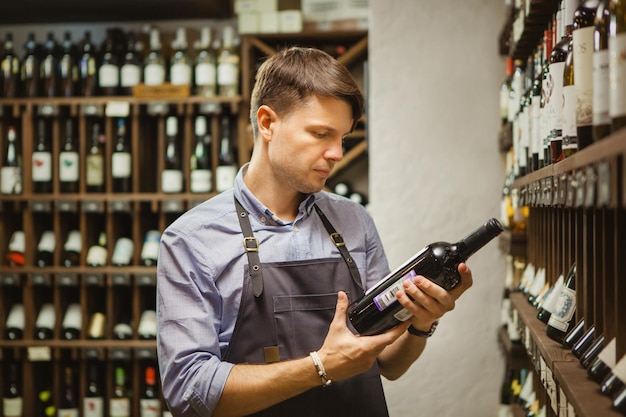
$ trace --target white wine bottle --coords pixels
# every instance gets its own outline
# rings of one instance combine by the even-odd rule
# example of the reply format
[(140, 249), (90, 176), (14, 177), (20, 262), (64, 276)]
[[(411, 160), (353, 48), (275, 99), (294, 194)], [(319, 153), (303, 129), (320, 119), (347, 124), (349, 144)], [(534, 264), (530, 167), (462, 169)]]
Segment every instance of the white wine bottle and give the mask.
[(161, 191), (165, 193), (179, 193), (183, 191), (183, 182), (182, 161), (180, 151), (178, 135), (178, 119), (174, 116), (169, 116), (166, 120), (166, 133), (167, 141), (165, 153), (165, 158), (164, 169), (161, 174)]
[(81, 305), (77, 303), (73, 303), (68, 306), (63, 319), (62, 324), (62, 333), (63, 339), (68, 340), (76, 340), (80, 338), (81, 331), (82, 327), (82, 316)]
[(351, 304), (348, 310), (348, 318), (359, 334), (366, 335), (379, 334), (411, 318), (411, 314), (398, 302), (396, 295), (398, 291), (403, 291), (403, 282), (408, 279), (412, 279), (419, 275), (426, 277), (448, 291), (457, 286), (461, 280), (458, 270), (458, 265), (466, 260), (503, 231), (503, 227), (498, 220), (493, 218), (456, 243), (440, 242), (435, 242), (425, 247), (402, 265), (387, 275), (371, 288), (360, 298)]

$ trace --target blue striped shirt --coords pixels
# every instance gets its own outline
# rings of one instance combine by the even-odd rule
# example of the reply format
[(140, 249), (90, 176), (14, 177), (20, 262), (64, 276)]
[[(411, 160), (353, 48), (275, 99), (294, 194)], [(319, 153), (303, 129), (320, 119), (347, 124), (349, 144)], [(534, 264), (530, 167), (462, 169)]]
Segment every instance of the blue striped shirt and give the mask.
[(217, 404), (233, 364), (221, 361), (233, 332), (239, 308), (245, 267), (248, 261), (243, 246), (243, 237), (234, 205), (234, 195), (248, 212), (254, 234), (259, 242), (259, 256), (262, 263), (341, 257), (313, 207), (316, 202), (343, 238), (359, 269), (364, 288), (369, 288), (390, 271), (379, 236), (372, 219), (363, 207), (345, 198), (326, 192), (311, 194), (301, 203), (294, 222), (283, 222), (256, 199), (244, 184), (243, 177), (247, 169), (245, 164), (237, 175), (234, 188), (212, 198), (183, 214), (168, 227), (162, 235), (157, 272), (158, 356), (164, 395), (170, 407), (178, 415), (211, 415)]

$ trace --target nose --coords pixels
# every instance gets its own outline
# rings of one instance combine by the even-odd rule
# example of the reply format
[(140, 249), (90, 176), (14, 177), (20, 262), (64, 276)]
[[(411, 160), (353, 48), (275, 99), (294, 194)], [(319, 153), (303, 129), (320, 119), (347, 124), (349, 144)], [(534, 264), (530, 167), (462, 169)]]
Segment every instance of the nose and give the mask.
[(330, 160), (337, 162), (341, 161), (343, 158), (343, 141), (340, 137), (339, 140), (333, 140), (329, 145), (325, 153), (325, 159)]

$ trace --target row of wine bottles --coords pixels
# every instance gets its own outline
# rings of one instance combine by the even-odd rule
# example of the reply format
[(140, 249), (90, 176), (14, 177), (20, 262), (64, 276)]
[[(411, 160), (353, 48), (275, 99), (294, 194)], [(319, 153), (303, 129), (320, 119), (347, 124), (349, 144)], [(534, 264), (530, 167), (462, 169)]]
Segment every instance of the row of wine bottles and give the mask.
[(501, 386), (500, 399), (500, 404), (498, 412), (498, 417), (514, 417), (516, 414), (512, 407), (517, 403), (524, 411), (525, 417), (545, 417), (547, 414), (547, 404), (540, 402), (541, 395), (535, 390), (535, 375), (532, 370), (523, 368), (519, 370), (508, 366)]
[[(126, 363), (117, 361), (108, 366), (103, 361), (89, 360), (84, 362), (72, 361), (65, 361), (59, 365), (61, 378), (57, 386), (49, 381), (41, 385), (39, 392), (27, 392), (28, 388), (23, 383), (24, 379), (21, 363), (14, 361), (3, 362), (2, 383), (2, 417), (25, 417), (25, 398), (33, 397), (34, 402), (30, 404), (35, 415), (41, 415), (47, 417), (131, 417), (137, 409), (140, 417), (171, 417), (161, 396), (157, 365), (151, 361), (142, 362), (138, 368), (142, 375), (138, 377), (140, 381), (137, 388), (134, 387), (132, 371), (135, 368)], [(109, 371), (113, 375), (108, 378)]]
[[(143, 149), (133, 149), (128, 133), (128, 121), (124, 118), (116, 119), (116, 143), (107, 143), (102, 127), (106, 120), (91, 122), (91, 141), (76, 136), (76, 122), (71, 118), (66, 118), (62, 144), (54, 144), (50, 137), (50, 127), (46, 118), (39, 118), (37, 122), (36, 137), (23, 139), (32, 141), (32, 155), (22, 155), (21, 138), (16, 128), (11, 126), (7, 129), (5, 142), (1, 136), (0, 141), (5, 143), (0, 176), (1, 193), (6, 194), (22, 194), (25, 180), (30, 181), (33, 193), (50, 193), (57, 190), (63, 193), (94, 192), (101, 193), (110, 190), (116, 193), (129, 193), (138, 191), (133, 189), (133, 175), (139, 175), (143, 181), (152, 184), (156, 172), (142, 172), (133, 165), (133, 152), (141, 153)], [(167, 116), (165, 128), (166, 139), (160, 176), (160, 191), (166, 193), (180, 193), (186, 190), (184, 169), (189, 171), (189, 191), (193, 193), (208, 193), (215, 190), (219, 192), (232, 187), (237, 170), (235, 141), (231, 136), (231, 121), (228, 115), (221, 116), (220, 137), (215, 179), (213, 175), (213, 135), (206, 117), (200, 114), (194, 121), (194, 144), (189, 153), (183, 153), (185, 136), (179, 127), (180, 121), (176, 116)], [(22, 157), (32, 158), (31, 171), (24, 176)], [(188, 158), (188, 163), (183, 161)]]
[(240, 60), (238, 50), (238, 40), (233, 26), (225, 26), (222, 30), (221, 38), (212, 39), (212, 28), (202, 27), (200, 39), (195, 43), (193, 50), (189, 46), (185, 27), (177, 28), (175, 39), (171, 42), (171, 53), (162, 43), (160, 30), (154, 26), (149, 33), (149, 46), (146, 51), (141, 34), (126, 32), (118, 28), (109, 28), (104, 42), (98, 48), (92, 41), (91, 31), (87, 30), (80, 42), (73, 42), (71, 31), (66, 31), (61, 42), (57, 41), (53, 32), (49, 32), (43, 44), (38, 43), (33, 32), (29, 34), (22, 57), (16, 52), (11, 31), (5, 33), (4, 51), (0, 57), (0, 97), (12, 98), (21, 97), (56, 97), (133, 95), (133, 88), (140, 84), (157, 86), (169, 83), (173, 85), (189, 87), (190, 93), (204, 97), (219, 96), (235, 96), (239, 94)]
[[(60, 252), (60, 262), (56, 264), (57, 254), (57, 236), (53, 230), (44, 230), (41, 234), (35, 252), (32, 265), (40, 268), (44, 268), (58, 265), (66, 267), (74, 267), (86, 265), (90, 267), (99, 267), (110, 265), (122, 267), (132, 265), (135, 251), (135, 243), (130, 237), (122, 236), (116, 240), (110, 257), (106, 233), (101, 231), (96, 242), (87, 249), (83, 256), (83, 236), (79, 230), (70, 230)], [(26, 236), (22, 230), (17, 230), (12, 233), (7, 249), (4, 263), (11, 268), (17, 268), (25, 265), (26, 255)], [(140, 262), (142, 266), (152, 267), (156, 266), (158, 255), (161, 233), (157, 230), (147, 230), (140, 252)]]
[[(54, 339), (69, 340), (81, 340), (85, 339), (94, 340), (108, 339), (119, 340), (129, 340), (134, 339), (135, 335), (142, 340), (154, 340), (156, 336), (156, 313), (153, 307), (143, 310), (138, 321), (136, 332), (129, 313), (120, 314), (111, 327), (110, 332), (107, 326), (107, 316), (105, 311), (95, 311), (90, 314), (87, 320), (83, 320), (84, 313), (82, 305), (77, 302), (72, 302), (67, 305), (62, 315), (62, 320), (57, 320), (54, 303), (48, 302), (42, 303), (35, 315), (25, 311), (24, 304), (20, 302), (15, 302), (9, 307), (2, 338), (6, 340), (50, 340)], [(26, 334), (27, 317), (33, 318), (32, 329), (32, 335)]]
[[(615, 338), (606, 341), (604, 334), (597, 332), (595, 325), (585, 323), (584, 318), (576, 322), (576, 263), (572, 265), (566, 277), (561, 274), (552, 286), (546, 279), (544, 268), (536, 268), (529, 262), (524, 272), (518, 291), (522, 292), (537, 310), (537, 318), (546, 324), (546, 335), (561, 346), (568, 348), (587, 372), (589, 378), (599, 384), (601, 392), (611, 397), (614, 408), (626, 414), (626, 387), (623, 380), (624, 376), (620, 369), (626, 369), (626, 355), (617, 361)], [(529, 352), (533, 351), (533, 341), (524, 337), (524, 332), (518, 329), (518, 333)], [(514, 322), (510, 324), (519, 328), (519, 324)]]
[(562, 0), (534, 53), (528, 57), (526, 61), (507, 59), (507, 79), (502, 83), (501, 96), (501, 116), (503, 123), (511, 123), (514, 154), (514, 175), (519, 177), (553, 163), (558, 162), (626, 125), (626, 102), (624, 98), (626, 90), (626, 65), (621, 58), (626, 52), (626, 15), (623, 11), (626, 6), (623, 0)]

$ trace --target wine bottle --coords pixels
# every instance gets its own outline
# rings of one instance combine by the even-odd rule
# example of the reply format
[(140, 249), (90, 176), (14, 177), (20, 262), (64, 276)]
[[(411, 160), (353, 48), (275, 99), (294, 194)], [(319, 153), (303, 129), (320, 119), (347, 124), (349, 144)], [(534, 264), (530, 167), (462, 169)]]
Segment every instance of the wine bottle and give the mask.
[(70, 303), (67, 308), (62, 322), (62, 333), (63, 339), (68, 340), (75, 340), (80, 339), (81, 332), (82, 326), (82, 316), (81, 305), (77, 303)]
[(548, 322), (546, 331), (548, 337), (562, 344), (565, 336), (574, 325), (576, 306), (576, 292), (575, 288), (576, 274), (576, 264), (573, 263), (567, 275), (566, 282), (561, 291), (554, 310)]
[(35, 257), (35, 265), (39, 267), (51, 267), (54, 263), (54, 253), (56, 246), (56, 240), (54, 232), (50, 230), (45, 230), (42, 234), (39, 241)]
[(165, 82), (166, 76), (165, 59), (163, 55), (159, 29), (155, 28), (150, 29), (149, 51), (145, 59), (144, 68), (144, 83), (147, 85), (160, 85)]
[(86, 264), (91, 267), (101, 267), (107, 264), (107, 259), (108, 255), (107, 246), (107, 240), (105, 231), (99, 234), (98, 240), (95, 244), (89, 247), (86, 258)]
[(161, 177), (161, 191), (165, 193), (179, 193), (183, 191), (183, 176), (181, 164), (181, 159), (178, 141), (178, 121), (175, 116), (171, 116), (166, 119), (166, 133), (167, 141), (165, 155), (165, 162)]
[(44, 55), (40, 65), (40, 73), (42, 85), (43, 97), (55, 97), (60, 95), (60, 72), (59, 47), (54, 37), (54, 33), (49, 32), (45, 43), (44, 44)]
[(106, 96), (114, 96), (119, 94), (120, 82), (120, 60), (116, 48), (116, 31), (120, 29), (107, 29), (107, 35), (101, 48), (102, 54), (99, 68), (98, 69), (98, 81), (100, 94)]
[(4, 338), (7, 340), (21, 340), (23, 337), (25, 322), (25, 318), (24, 307), (22, 303), (16, 303), (11, 306), (8, 314), (5, 325)]
[(612, 131), (616, 131), (622, 127), (626, 126), (626, 97), (623, 93), (626, 89), (626, 63), (623, 58), (626, 54), (626, 5), (623, 0), (615, 0), (610, 2), (609, 35), (609, 83), (610, 87), (609, 100), (609, 114), (611, 118), (611, 127)]
[(41, 118), (38, 120), (37, 141), (32, 156), (32, 169), (33, 191), (36, 193), (52, 193), (52, 152), (50, 142), (47, 135), (46, 123), (45, 119)]
[(240, 58), (234, 47), (234, 29), (230, 26), (224, 26), (222, 34), (222, 44), (217, 56), (217, 76), (218, 94), (221, 96), (227, 96), (232, 97), (238, 95), (239, 91), (239, 70)]
[(578, 142), (576, 124), (576, 91), (574, 75), (574, 68), (573, 35), (568, 45), (568, 51), (565, 63), (563, 79), (563, 140), (562, 145), (563, 157), (566, 158), (577, 152), (578, 148)]
[(41, 84), (40, 77), (40, 60), (37, 48), (38, 48), (34, 33), (30, 32), (24, 47), (25, 51), (23, 59), (20, 73), (23, 95), (28, 98), (40, 97), (40, 88)]
[(541, 70), (543, 66), (541, 60), (543, 57), (543, 46), (540, 44), (535, 53), (535, 57), (533, 61), (533, 77), (530, 89), (530, 105), (529, 114), (531, 127), (529, 137), (530, 148), (529, 159), (527, 166), (531, 172), (540, 169), (540, 154), (543, 160), (543, 153), (540, 124), (542, 85), (542, 74)]
[(117, 193), (128, 193), (132, 192), (132, 167), (131, 148), (126, 136), (126, 127), (124, 118), (119, 118), (117, 125), (117, 140), (112, 155), (111, 173), (113, 182), (113, 191)]
[(601, 352), (605, 345), (605, 339), (603, 334), (599, 335), (589, 347), (583, 353), (579, 358), (579, 362), (583, 368), (588, 369), (591, 364), (597, 357), (600, 352)]
[(612, 404), (614, 409), (620, 412), (624, 415), (626, 415), (626, 387), (622, 387), (620, 391), (616, 393), (615, 397), (613, 399)]
[(127, 340), (132, 339), (133, 335), (133, 329), (130, 323), (130, 319), (123, 315), (121, 319), (114, 325), (113, 329), (113, 333), (114, 339), (119, 340)]
[(79, 410), (77, 394), (74, 379), (74, 370), (69, 366), (65, 366), (64, 373), (63, 387), (60, 405), (57, 414), (58, 417), (79, 417)]
[(150, 230), (146, 233), (141, 253), (141, 261), (143, 265), (148, 267), (152, 267), (157, 265), (161, 233), (157, 230)]
[(23, 417), (23, 402), (21, 378), (21, 373), (17, 362), (10, 361), (6, 362), (3, 380), (4, 384), (2, 400), (2, 415), (5, 417)]
[(547, 324), (551, 315), (554, 310), (555, 304), (564, 282), (564, 278), (563, 275), (560, 275), (551, 290), (545, 301), (539, 309), (537, 314), (537, 318), (542, 322)]
[(196, 45), (196, 54), (194, 70), (195, 88), (195, 94), (204, 97), (212, 97), (216, 95), (216, 87), (217, 73), (216, 58), (211, 48), (211, 30), (208, 26), (201, 29), (201, 35), (199, 40)]
[(38, 404), (37, 408), (43, 411), (43, 415), (47, 417), (54, 417), (56, 414), (56, 408), (54, 404), (54, 400), (51, 388), (47, 387), (37, 393)]
[(67, 118), (66, 123), (65, 142), (59, 155), (59, 173), (60, 189), (62, 193), (77, 193), (79, 190), (79, 185), (80, 167), (78, 145), (75, 139), (72, 118)]
[(577, 0), (565, 0), (562, 18), (564, 24), (560, 26), (562, 32), (560, 40), (554, 45), (550, 58), (549, 76), (553, 80), (552, 84), (553, 88), (550, 92), (547, 106), (550, 128), (550, 140), (551, 162), (554, 163), (561, 161), (564, 157), (562, 148), (563, 140), (563, 129), (564, 117), (563, 100), (564, 74), (569, 45), (572, 39), (573, 23), (573, 15), (577, 5)]
[(599, 4), (599, 0), (583, 0), (579, 5), (574, 14), (573, 43), (573, 60), (575, 64), (574, 79), (574, 83), (576, 94), (576, 114), (577, 148), (579, 150), (585, 148), (593, 142), (592, 128), (593, 80), (593, 61), (595, 21), (596, 10)]
[(587, 369), (588, 377), (600, 385), (604, 378), (610, 374), (611, 368), (598, 356), (590, 365)]
[(125, 369), (121, 366), (117, 366), (115, 369), (115, 376), (114, 387), (111, 398), (109, 400), (109, 417), (130, 417), (131, 413), (131, 408), (129, 395), (127, 391)]
[(0, 92), (0, 97), (11, 98), (19, 97), (20, 93), (20, 72), (21, 60), (16, 54), (14, 50), (13, 36), (12, 32), (5, 32), (4, 52), (0, 58), (0, 80), (2, 80), (2, 86)]
[(456, 243), (440, 242), (435, 242), (425, 247), (399, 267), (384, 277), (360, 298), (352, 303), (348, 309), (348, 316), (355, 329), (362, 335), (369, 335), (381, 333), (409, 319), (411, 315), (397, 300), (396, 295), (398, 291), (403, 291), (403, 282), (408, 279), (412, 279), (419, 275), (424, 276), (448, 291), (460, 284), (461, 278), (457, 269), (459, 264), (463, 262), (503, 231), (501, 224), (495, 218), (490, 220)]
[(181, 27), (176, 30), (176, 36), (172, 44), (173, 53), (171, 57), (170, 74), (170, 81), (172, 85), (181, 85), (191, 87), (192, 81), (192, 64), (187, 51), (188, 46), (186, 38), (186, 32), (185, 28)]
[(575, 345), (585, 333), (585, 323), (584, 319), (579, 320), (576, 324), (566, 335), (563, 342), (564, 346), (570, 349), (573, 349)]
[(13, 232), (10, 239), (5, 260), (7, 265), (12, 268), (16, 267), (20, 267), (24, 265), (25, 240), (25, 236), (24, 231), (18, 230)]
[(142, 73), (141, 62), (137, 51), (138, 47), (134, 32), (130, 31), (127, 35), (127, 44), (120, 71), (120, 77), (121, 95), (133, 96), (133, 88), (141, 82), (141, 77)]
[(511, 86), (512, 78), (514, 71), (514, 63), (513, 58), (507, 56), (506, 61), (506, 78), (502, 81), (500, 89), (500, 114), (501, 124), (504, 125), (509, 121), (509, 99), (511, 92)]
[(59, 66), (60, 70), (60, 95), (66, 97), (72, 97), (76, 95), (79, 77), (78, 70), (77, 54), (76, 47), (72, 40), (71, 32), (67, 31), (64, 34), (64, 38), (61, 44), (61, 54)]
[(66, 267), (74, 267), (80, 265), (80, 257), (82, 249), (82, 236), (79, 230), (73, 230), (68, 233), (67, 239), (64, 245), (64, 249), (62, 263)]
[(132, 239), (125, 237), (121, 237), (116, 240), (111, 261), (114, 266), (129, 266), (132, 262), (134, 247), (134, 243)]
[(84, 34), (81, 44), (81, 52), (78, 61), (79, 82), (78, 95), (86, 97), (92, 97), (97, 95), (97, 90), (99, 85), (98, 78), (97, 55), (97, 47), (92, 42), (91, 33), (88, 29)]
[(88, 363), (87, 380), (88, 380), (86, 392), (83, 401), (83, 413), (84, 417), (104, 417), (104, 399), (101, 387), (101, 381), (99, 371), (100, 369), (96, 361), (91, 361)]
[(609, 114), (609, 53), (608, 46), (609, 24), (610, 13), (609, 10), (609, 0), (602, 0), (598, 6), (594, 23), (594, 42), (593, 65), (592, 130), (593, 141), (599, 141), (611, 133), (611, 120)]
[(600, 385), (600, 392), (607, 396), (612, 397), (623, 388), (626, 384), (620, 380), (614, 372), (610, 372), (602, 381)]
[(139, 322), (138, 327), (138, 334), (141, 339), (149, 340), (156, 339), (157, 328), (156, 311), (151, 309), (147, 309), (142, 312)]
[(149, 365), (145, 367), (145, 375), (142, 394), (139, 401), (140, 405), (140, 417), (152, 417), (161, 416), (161, 401), (158, 394), (156, 376), (156, 371), (154, 366)]
[(592, 325), (587, 328), (581, 336), (577, 342), (575, 342), (571, 349), (572, 354), (576, 357), (580, 359), (586, 350), (593, 344), (596, 333), (595, 325)]
[(51, 303), (44, 303), (41, 307), (36, 319), (35, 326), (35, 339), (40, 340), (48, 340), (53, 338), (54, 328), (56, 320), (56, 316), (55, 312), (54, 307)]
[(93, 340), (104, 339), (105, 331), (106, 317), (104, 313), (98, 311), (93, 313), (89, 322), (87, 329), (87, 338)]
[(213, 188), (211, 147), (212, 138), (211, 134), (207, 132), (207, 121), (205, 116), (200, 115), (195, 118), (195, 131), (196, 143), (190, 159), (190, 191), (193, 193), (207, 193), (211, 192)]
[(9, 126), (7, 133), (7, 141), (6, 150), (0, 170), (0, 186), (2, 194), (22, 194), (22, 164), (21, 155), (17, 143), (17, 136), (14, 126)]
[(233, 187), (236, 175), (237, 175), (237, 169), (232, 147), (230, 131), (230, 121), (227, 115), (223, 115), (221, 121), (221, 138), (218, 159), (218, 165), (216, 171), (216, 191), (221, 192)]
[(86, 172), (85, 179), (87, 192), (94, 193), (99, 193), (104, 192), (105, 188), (104, 159), (104, 152), (103, 148), (104, 136), (100, 131), (100, 127), (99, 123), (94, 123), (92, 129), (92, 137), (91, 144), (86, 159)]

